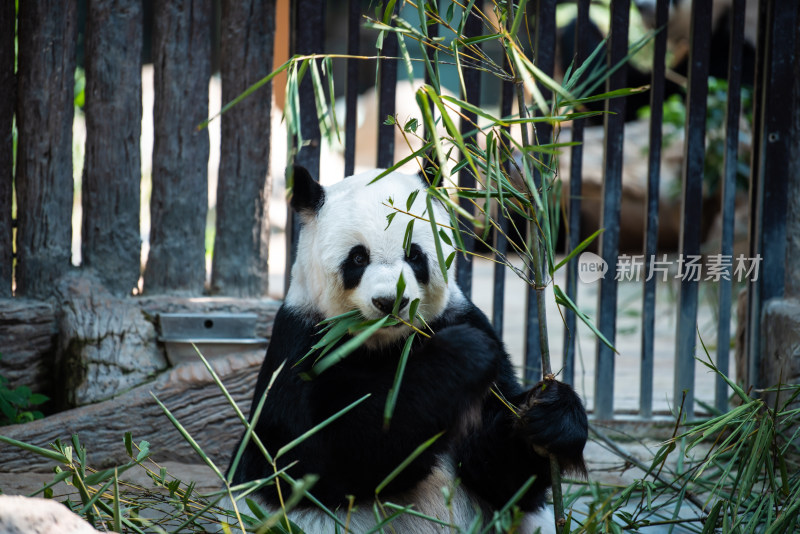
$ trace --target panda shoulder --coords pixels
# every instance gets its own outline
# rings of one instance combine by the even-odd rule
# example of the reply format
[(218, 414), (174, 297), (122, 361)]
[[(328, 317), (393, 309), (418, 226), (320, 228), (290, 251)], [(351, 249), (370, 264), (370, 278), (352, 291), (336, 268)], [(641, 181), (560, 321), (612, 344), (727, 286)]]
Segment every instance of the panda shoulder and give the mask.
[(312, 343), (316, 327), (320, 320), (319, 316), (306, 310), (285, 304), (279, 308), (274, 320), (268, 352), (268, 356), (282, 360), (292, 360), (306, 352)]
[(494, 338), (496, 335), (493, 327), (484, 312), (459, 290), (451, 291), (450, 297), (446, 307), (441, 316), (441, 320), (442, 325), (448, 325), (465, 324), (485, 332)]

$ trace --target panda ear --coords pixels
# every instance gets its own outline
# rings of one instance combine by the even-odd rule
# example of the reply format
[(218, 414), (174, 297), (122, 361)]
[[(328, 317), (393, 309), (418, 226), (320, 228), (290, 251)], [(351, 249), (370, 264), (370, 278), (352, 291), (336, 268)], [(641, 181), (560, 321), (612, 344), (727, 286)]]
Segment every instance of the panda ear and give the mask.
[(324, 203), (325, 196), (323, 188), (313, 179), (308, 170), (301, 166), (295, 165), (291, 170), (293, 177), (293, 181), (291, 201), (292, 208), (299, 213), (313, 215), (317, 213)]

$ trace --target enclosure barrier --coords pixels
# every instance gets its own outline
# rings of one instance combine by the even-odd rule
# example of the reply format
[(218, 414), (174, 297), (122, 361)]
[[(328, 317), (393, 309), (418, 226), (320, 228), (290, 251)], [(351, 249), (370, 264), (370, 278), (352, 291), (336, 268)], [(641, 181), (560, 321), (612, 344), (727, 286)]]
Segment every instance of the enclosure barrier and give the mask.
[[(207, 205), (208, 132), (197, 127), (207, 116), (214, 26), (219, 19), (220, 76), (226, 103), (273, 70), (276, 1), (163, 0), (154, 3), (153, 54), (155, 89), (151, 249), (143, 272), (140, 263), (139, 211), (141, 95), (142, 3), (136, 0), (89, 1), (85, 18), (86, 120), (86, 155), (82, 185), (82, 267), (92, 268), (115, 295), (129, 295), (142, 275), (144, 294), (202, 295), (205, 287), (204, 234)], [(13, 1), (0, 6), (0, 229), (0, 297), (42, 299), (51, 297), (54, 282), (69, 270), (73, 195), (72, 166), (73, 81), (76, 64), (78, 0), (50, 4), (40, 0), (25, 0), (15, 18)], [(760, 321), (763, 302), (783, 294), (788, 182), (793, 121), (791, 108), (798, 22), (795, 0), (764, 0), (760, 2), (755, 80), (742, 79), (741, 64), (746, 0), (733, 0), (730, 47), (720, 254), (732, 256), (741, 84), (754, 85), (754, 129), (750, 183), (750, 256), (763, 258), (760, 277), (748, 286), (746, 326), (747, 375), (738, 379), (748, 385), (763, 386), (759, 381)], [(216, 295), (259, 297), (267, 292), (269, 157), (271, 83), (223, 115), (215, 245), (209, 290)], [(699, 255), (712, 2), (693, 1), (682, 189), (680, 254)], [(618, 260), (625, 98), (606, 101), (601, 256), (612, 267)], [(655, 34), (651, 80), (646, 229), (643, 251), (646, 270), (657, 250), (666, 42), (666, 31)], [(690, 416), (696, 411), (693, 394), (698, 282), (684, 279), (680, 287), (676, 338), (673, 400)], [(292, 2), (291, 47), (293, 54), (324, 53), (326, 9), (345, 9), (340, 2), (297, 0)], [(643, 281), (640, 418), (653, 418), (655, 278)], [(537, 64), (547, 75), (555, 72), (555, 0), (529, 1), (534, 14)], [(594, 418), (614, 419), (615, 354), (601, 342), (596, 343)], [(393, 115), (398, 63), (397, 39), (387, 32), (378, 66), (379, 118)], [(571, 250), (579, 244), (583, 145), (570, 148), (567, 247)], [(345, 175), (354, 170), (358, 75), (363, 63), (351, 58), (346, 62)], [(611, 0), (607, 62), (614, 66), (628, 54), (629, 0)], [(729, 279), (720, 280), (716, 364), (723, 373), (728, 372), (732, 286)], [(524, 378), (535, 381), (540, 376), (538, 322), (532, 286), (527, 292)], [(617, 282), (612, 275), (601, 282), (597, 315), (598, 328), (613, 344), (617, 327)], [(319, 175), (321, 137), (315, 113), (303, 113), (301, 128), (306, 144), (299, 148), (294, 161)], [(577, 0), (576, 58), (579, 65), (590, 55), (587, 37), (589, 0)], [(566, 311), (563, 379), (572, 383), (575, 375), (575, 315)], [(360, 55), (361, 1), (348, 0), (348, 55)], [(376, 163), (383, 168), (394, 164), (394, 127), (380, 122)], [(505, 272), (500, 265), (494, 270), (493, 324), (502, 333)], [(481, 76), (477, 70), (465, 69), (466, 101), (480, 104)], [(472, 288), (472, 263), (458, 259), (458, 282), (468, 295)], [(316, 109), (309, 75), (300, 86), (301, 109)], [(577, 300), (577, 259), (567, 266), (566, 294)], [(513, 94), (511, 83), (505, 82), (499, 96), (502, 116), (510, 116)], [(287, 269), (294, 257), (297, 218), (289, 215)], [(722, 411), (728, 408), (725, 382), (718, 378), (714, 406)], [(607, 81), (608, 92), (627, 86), (624, 68), (617, 70)], [(669, 0), (657, 0), (656, 25), (663, 28), (667, 20)], [(465, 167), (458, 176), (462, 187), (474, 187), (475, 179)], [(467, 37), (484, 31), (476, 17), (468, 19)], [(583, 140), (584, 122), (574, 121), (573, 141)], [(15, 74), (14, 20), (18, 35), (18, 69)], [(16, 120), (16, 167), (13, 158), (12, 121)], [(499, 235), (494, 246), (503, 254), (507, 247)], [(540, 143), (550, 138), (550, 131), (538, 130)], [(474, 116), (461, 123), (464, 134)], [(17, 217), (10, 219), (15, 197)]]

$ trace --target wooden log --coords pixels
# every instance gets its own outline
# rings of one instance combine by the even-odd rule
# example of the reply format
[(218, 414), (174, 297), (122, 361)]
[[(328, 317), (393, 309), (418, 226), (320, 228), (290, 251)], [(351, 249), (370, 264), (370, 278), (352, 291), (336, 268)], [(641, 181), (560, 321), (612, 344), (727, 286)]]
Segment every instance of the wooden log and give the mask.
[(11, 2), (3, 2), (0, 6), (0, 94), (5, 95), (0, 101), (0, 297), (11, 297), (13, 270), (12, 190), (13, 174), (13, 134), (12, 129), (16, 89), (14, 36), (16, 24), (15, 4)]
[(19, 3), (17, 122), (18, 128), (18, 148), (16, 186), (18, 214), (16, 290), (18, 295), (33, 297), (46, 297), (52, 292), (54, 280), (69, 269), (71, 253), (71, 220), (73, 200), (72, 135), (77, 1), (73, 0), (52, 3), (41, 0), (31, 0)]
[[(270, 82), (222, 116), (222, 136), (217, 201), (216, 233), (212, 269), (212, 292), (225, 295), (255, 297), (267, 295), (268, 286), (268, 262), (269, 230), (268, 201), (271, 188), (271, 178), (269, 174), (270, 126), (272, 87)], [(275, 31), (275, 1), (248, 0), (237, 2), (223, 2), (221, 17), (221, 56), (222, 100), (227, 103), (271, 72)]]
[(0, 351), (3, 355), (0, 359), (0, 375), (6, 378), (11, 389), (25, 384), (33, 391), (47, 394), (52, 397), (52, 389), (53, 365), (56, 345), (57, 327), (56, 310), (52, 303), (21, 298), (0, 299)]
[(207, 170), (209, 151), (208, 131), (195, 128), (208, 116), (208, 86), (210, 75), (210, 54), (211, 0), (167, 0), (156, 3), (154, 38), (154, 142), (151, 207), (150, 253), (144, 275), (144, 288), (148, 293), (201, 294), (205, 278), (205, 231), (207, 208)]
[[(200, 463), (201, 459), (170, 422), (153, 398), (158, 398), (175, 416), (208, 455), (223, 469), (227, 466), (233, 450), (243, 431), (243, 426), (201, 362), (180, 365), (160, 375), (155, 381), (138, 387), (116, 398), (100, 403), (72, 409), (34, 422), (4, 427), (0, 431), (3, 436), (46, 448), (57, 439), (69, 444), (71, 435), (78, 434), (81, 443), (86, 446), (92, 467), (101, 467), (125, 462), (127, 458), (123, 441), (124, 434), (130, 431), (136, 443), (146, 439), (151, 445), (152, 457), (157, 461), (179, 461)], [(212, 360), (212, 365), (241, 410), (247, 415), (263, 353), (250, 353)], [(26, 451), (0, 443), (3, 453), (3, 472), (42, 471), (52, 469), (54, 462)]]
[(89, 0), (87, 8), (86, 47), (86, 152), (82, 188), (83, 217), (82, 238), (82, 264), (95, 269), (108, 290), (119, 296), (129, 295), (138, 282), (140, 271), (140, 254), (139, 207), (141, 172), (140, 148), (142, 104), (141, 61), (142, 37), (141, 0)]

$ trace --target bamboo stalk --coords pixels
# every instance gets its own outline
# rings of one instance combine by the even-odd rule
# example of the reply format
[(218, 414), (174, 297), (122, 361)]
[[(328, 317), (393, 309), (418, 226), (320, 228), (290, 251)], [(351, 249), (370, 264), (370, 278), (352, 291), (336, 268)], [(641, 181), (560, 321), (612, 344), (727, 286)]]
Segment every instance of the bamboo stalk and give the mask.
[[(554, 380), (551, 367), (547, 327), (544, 283), (541, 241), (542, 237), (537, 222), (535, 211), (530, 229), (532, 245), (531, 249), (536, 300), (539, 323), (539, 333), (543, 383)], [(564, 515), (563, 500), (561, 488), (561, 476), (559, 464), (555, 455), (549, 453), (551, 477), (551, 487), (554, 506), (555, 525), (557, 533), (564, 523)], [(516, 90), (520, 117), (524, 119), (528, 117), (522, 82), (516, 81)], [(529, 134), (527, 125), (521, 124), (522, 143), (524, 147), (530, 146)], [(526, 154), (522, 160), (523, 169), (524, 173), (529, 168)]]

